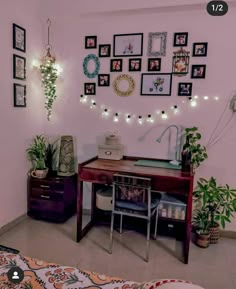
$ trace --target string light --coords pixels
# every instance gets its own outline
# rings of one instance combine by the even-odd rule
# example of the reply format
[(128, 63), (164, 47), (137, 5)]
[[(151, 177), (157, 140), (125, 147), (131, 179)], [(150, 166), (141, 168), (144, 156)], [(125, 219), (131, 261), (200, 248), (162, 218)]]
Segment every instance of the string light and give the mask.
[(109, 116), (109, 112), (107, 108), (105, 108), (102, 113), (103, 116)]
[(151, 115), (152, 114), (149, 114), (146, 120), (148, 122), (153, 123), (154, 121)]
[(216, 96), (215, 95), (214, 100), (218, 101), (220, 99), (218, 98), (220, 97)]
[(161, 119), (162, 118), (163, 119), (167, 119), (167, 113), (166, 115), (165, 111), (162, 111)]
[(87, 102), (87, 95), (80, 95), (80, 102), (85, 103)]
[(138, 122), (140, 125), (144, 123), (143, 122), (142, 116), (139, 115), (138, 118)]
[(92, 109), (96, 108), (96, 103), (93, 99), (91, 102), (91, 104), (90, 108)]
[(119, 114), (117, 113), (116, 112), (113, 118), (113, 121), (116, 122), (120, 121), (119, 120)]
[(131, 115), (127, 115), (126, 120), (127, 123), (129, 123), (131, 119)]
[(175, 114), (178, 113), (178, 106), (176, 105), (174, 105), (173, 108)]
[(195, 95), (194, 98), (197, 99), (198, 99), (198, 95)]
[(208, 100), (210, 98), (208, 96), (204, 96), (203, 98), (204, 100)]

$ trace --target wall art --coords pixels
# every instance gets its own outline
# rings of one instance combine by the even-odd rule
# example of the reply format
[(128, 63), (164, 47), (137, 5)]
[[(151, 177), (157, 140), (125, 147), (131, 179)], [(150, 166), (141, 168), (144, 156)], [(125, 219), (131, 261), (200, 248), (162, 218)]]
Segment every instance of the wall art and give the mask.
[(184, 75), (186, 75), (189, 71), (189, 56), (190, 52), (185, 50), (181, 47), (178, 51), (172, 52), (174, 53), (173, 60), (172, 69), (172, 73), (179, 76)]
[(199, 79), (205, 78), (206, 72), (206, 65), (192, 65), (191, 79), (192, 78), (201, 78)]
[(192, 83), (187, 82), (185, 83), (179, 83), (178, 86), (178, 96), (191, 96), (192, 94)]
[(15, 83), (13, 87), (14, 87), (14, 107), (26, 107), (26, 85), (17, 84)]
[[(83, 67), (84, 73), (88, 78), (94, 78), (98, 75), (100, 68), (100, 62), (98, 57), (94, 54), (90, 54), (84, 59), (83, 63)], [(90, 66), (90, 64), (92, 66), (92, 70)], [(94, 69), (93, 67), (94, 65)]]
[(193, 52), (192, 56), (195, 57), (206, 57), (207, 55), (208, 43), (206, 42), (202, 42), (200, 43), (193, 43)]
[(85, 36), (85, 49), (93, 49), (97, 48), (97, 36)]
[(25, 29), (21, 27), (16, 24), (13, 24), (13, 48), (23, 52), (26, 52), (26, 31)]
[(113, 56), (115, 57), (119, 57), (124, 56), (122, 57), (138, 56), (142, 56), (143, 52), (143, 33), (136, 33), (132, 34), (117, 34), (113, 36)]
[(98, 86), (102, 86), (107, 87), (105, 86), (110, 86), (110, 75), (108, 74), (98, 74)]
[(96, 93), (96, 83), (84, 83), (84, 94), (87, 95), (95, 95)]
[[(135, 88), (135, 82), (133, 78), (129, 75), (126, 74), (122, 74), (117, 77), (116, 78), (113, 82), (113, 88), (115, 92), (118, 96), (130, 96), (133, 92)], [(127, 86), (127, 82), (128, 84), (128, 89)]]
[(187, 46), (188, 44), (188, 32), (177, 32), (179, 33), (174, 33), (174, 37), (173, 46), (178, 47), (183, 46)]
[(18, 55), (13, 54), (13, 78), (16, 79), (22, 80), (26, 80), (26, 58), (22, 57)]
[(161, 69), (161, 58), (149, 58), (148, 61), (148, 71), (160, 71)]
[(156, 57), (157, 56), (165, 56), (166, 54), (166, 48), (167, 36), (167, 32), (152, 32), (148, 33), (148, 46), (147, 55), (150, 56)]
[(140, 58), (132, 58), (130, 59), (129, 60), (129, 70), (130, 72), (137, 71), (141, 71), (142, 65), (142, 59)]
[(122, 71), (123, 61), (122, 59), (111, 59), (110, 64), (110, 71), (113, 72), (120, 72)]
[(99, 46), (99, 57), (110, 57), (111, 51), (111, 45), (109, 44), (102, 44), (100, 45)]
[(141, 77), (141, 95), (154, 95), (167, 96), (171, 95), (172, 79), (172, 74), (170, 73), (143, 73)]

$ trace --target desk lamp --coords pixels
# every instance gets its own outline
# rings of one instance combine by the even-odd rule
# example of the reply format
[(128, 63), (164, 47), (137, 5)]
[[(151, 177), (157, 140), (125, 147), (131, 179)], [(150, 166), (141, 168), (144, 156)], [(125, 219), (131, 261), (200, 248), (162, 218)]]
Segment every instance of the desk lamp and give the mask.
[(169, 128), (174, 127), (176, 128), (176, 142), (175, 155), (175, 159), (171, 161), (170, 160), (170, 164), (174, 165), (178, 165), (181, 163), (177, 160), (178, 154), (178, 140), (179, 130), (177, 126), (175, 125), (171, 125), (167, 127), (162, 133), (159, 138), (156, 139), (157, 142), (160, 143), (162, 139), (162, 138), (166, 132)]

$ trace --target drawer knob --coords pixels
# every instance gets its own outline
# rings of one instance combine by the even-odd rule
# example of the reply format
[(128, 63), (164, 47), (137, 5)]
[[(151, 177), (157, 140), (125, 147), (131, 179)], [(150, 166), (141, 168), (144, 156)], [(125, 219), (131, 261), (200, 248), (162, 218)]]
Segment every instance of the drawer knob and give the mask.
[(48, 199), (50, 199), (50, 196), (45, 195), (41, 195), (41, 198)]
[(110, 151), (105, 151), (106, 156), (107, 155), (111, 155), (113, 153)]
[(50, 186), (46, 185), (40, 185), (41, 188), (50, 188)]

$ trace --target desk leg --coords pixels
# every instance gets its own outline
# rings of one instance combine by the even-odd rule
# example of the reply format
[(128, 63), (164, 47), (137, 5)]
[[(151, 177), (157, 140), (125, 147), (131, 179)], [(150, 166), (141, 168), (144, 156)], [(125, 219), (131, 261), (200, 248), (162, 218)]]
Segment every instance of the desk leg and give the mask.
[(185, 231), (186, 231), (185, 235), (184, 246), (184, 263), (187, 264), (188, 264), (189, 254), (190, 245), (191, 235), (191, 230), (192, 212), (192, 189), (188, 197), (188, 200), (186, 216), (186, 226)]
[(78, 184), (77, 201), (77, 242), (79, 242), (82, 238), (82, 220), (83, 202), (83, 181), (80, 181), (79, 179)]

